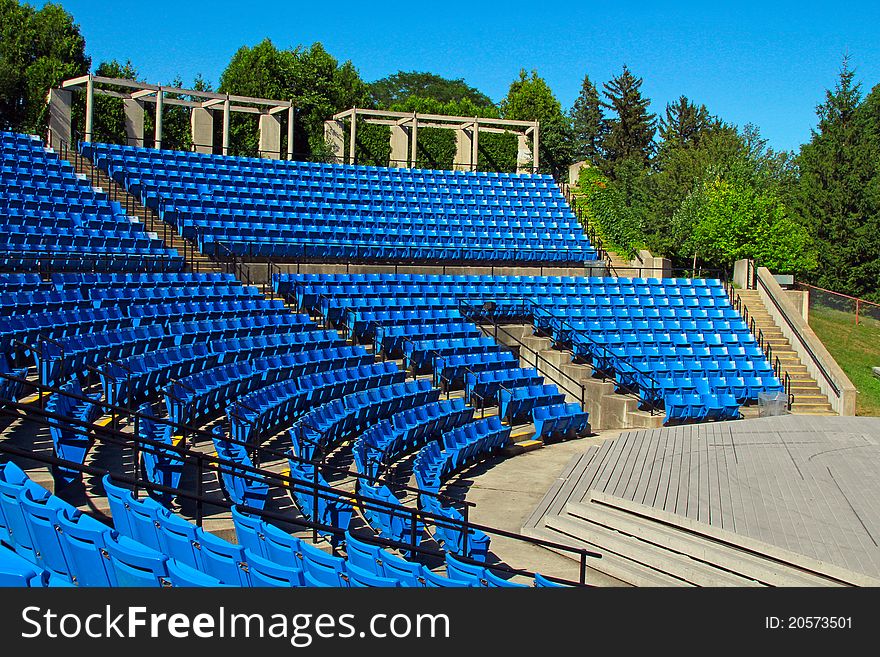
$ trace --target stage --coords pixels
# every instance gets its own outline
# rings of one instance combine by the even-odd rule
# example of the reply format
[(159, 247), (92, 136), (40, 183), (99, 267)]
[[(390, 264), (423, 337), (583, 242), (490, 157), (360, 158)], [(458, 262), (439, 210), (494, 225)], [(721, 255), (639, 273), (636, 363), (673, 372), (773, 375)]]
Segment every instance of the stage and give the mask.
[(523, 533), (598, 550), (604, 559), (590, 565), (611, 576), (637, 586), (880, 586), (880, 418), (784, 416), (630, 431), (574, 457), (524, 524)]

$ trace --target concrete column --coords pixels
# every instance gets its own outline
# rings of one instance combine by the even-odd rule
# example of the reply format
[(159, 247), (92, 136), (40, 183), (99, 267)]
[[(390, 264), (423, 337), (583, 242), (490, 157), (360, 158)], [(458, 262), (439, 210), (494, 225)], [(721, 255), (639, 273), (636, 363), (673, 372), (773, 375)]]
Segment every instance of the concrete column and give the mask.
[(533, 146), (532, 150), (533, 156), (533, 172), (537, 173), (539, 165), (539, 149), (540, 145), (539, 136), (539, 124), (536, 123), (533, 133)]
[(748, 286), (748, 273), (749, 261), (745, 259), (735, 261), (733, 269), (733, 282), (741, 288), (745, 290)]
[(475, 116), (472, 132), (472, 153), (471, 170), (476, 171), (478, 167), (479, 149), (479, 122)]
[(155, 131), (155, 149), (162, 149), (162, 122), (164, 93), (160, 87), (156, 94), (156, 108)]
[(527, 134), (517, 134), (517, 169), (516, 171), (518, 174), (530, 172), (533, 159), (533, 154), (529, 144), (530, 140)]
[(230, 112), (231, 104), (228, 95), (223, 104), (223, 117), (222, 140), (222, 155), (229, 155), (229, 150), (230, 138), (229, 134), (230, 126)]
[(72, 94), (71, 90), (51, 89), (48, 95), (49, 117), (48, 145), (58, 151), (63, 143), (72, 146)]
[(93, 134), (93, 121), (94, 99), (94, 83), (90, 76), (86, 86), (86, 105), (85, 128), (84, 141), (91, 142)]
[(268, 114), (261, 114), (259, 120), (259, 143), (260, 157), (269, 158), (280, 159), (281, 151), (281, 129), (280, 122), (276, 116)]
[(344, 155), (344, 140), (343, 125), (341, 121), (327, 120), (324, 124), (324, 136), (325, 142), (328, 146), (333, 156), (335, 163), (342, 163)]
[(581, 161), (570, 165), (569, 170), (568, 181), (571, 186), (576, 186), (578, 183), (581, 170), (589, 164), (585, 161)]
[(123, 99), (125, 129), (128, 146), (144, 147), (144, 108), (138, 100), (134, 99)]
[(453, 164), (453, 168), (457, 170), (470, 170), (473, 162), (473, 152), (472, 133), (465, 128), (460, 128), (455, 130), (456, 138), (456, 152)]
[(351, 118), (349, 152), (348, 164), (355, 164), (355, 156), (357, 120), (357, 114), (355, 109), (353, 108)]
[(392, 125), (391, 130), (390, 143), (391, 147), (390, 158), (390, 166), (397, 167), (404, 167), (409, 160), (410, 132), (407, 126), (399, 125)]
[(288, 109), (287, 142), (287, 159), (292, 161), (294, 154), (294, 107), (291, 101), (291, 104)]
[(213, 114), (209, 109), (201, 108), (193, 108), (190, 115), (191, 123), (192, 147), (194, 152), (209, 154), (213, 152), (213, 133), (214, 119)]
[(411, 144), (409, 165), (411, 169), (416, 166), (417, 158), (418, 121), (417, 123), (416, 113), (414, 111), (411, 130)]

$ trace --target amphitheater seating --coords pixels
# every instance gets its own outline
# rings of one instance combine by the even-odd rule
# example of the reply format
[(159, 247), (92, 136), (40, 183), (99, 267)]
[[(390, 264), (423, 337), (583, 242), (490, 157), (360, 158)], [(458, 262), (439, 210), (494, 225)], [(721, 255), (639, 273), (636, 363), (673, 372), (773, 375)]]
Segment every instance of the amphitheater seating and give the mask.
[(465, 397), (474, 405), (479, 407), (492, 406), (498, 402), (498, 394), (502, 387), (513, 388), (524, 386), (542, 384), (544, 378), (533, 368), (515, 368), (510, 369), (475, 371), (467, 371), (465, 378)]
[(401, 411), (438, 401), (440, 391), (432, 387), (428, 380), (415, 380), (350, 394), (342, 399), (336, 399), (315, 409), (296, 422), (290, 432), (295, 454), (311, 460), (318, 451), (329, 448), (350, 435), (360, 434), (368, 427)]
[(479, 262), (581, 263), (595, 258), (595, 253), (558, 188), (548, 176), (431, 171), (226, 157), (99, 144), (82, 144), (82, 152), (188, 238), (195, 239), (205, 254), (233, 253), (248, 258), (344, 260), (459, 260)]
[[(269, 489), (268, 484), (257, 476), (246, 474), (241, 471), (223, 465), (220, 479), (224, 490), (228, 498), (237, 504), (259, 509), (264, 507)], [(218, 458), (222, 460), (235, 462), (247, 468), (253, 468), (253, 463), (245, 448), (239, 443), (228, 440), (224, 428), (220, 426), (213, 428), (212, 437)]]
[(364, 499), (361, 508), (365, 517), (373, 529), (378, 532), (381, 537), (386, 539), (418, 546), (421, 542), (424, 529), (422, 522), (416, 518), (415, 514), (381, 505), (376, 503), (385, 503), (389, 505), (401, 506), (401, 502), (387, 486), (381, 484), (373, 486), (359, 479), (358, 492)]
[(352, 449), (356, 466), (359, 472), (374, 478), (379, 475), (379, 470), (405, 453), (412, 451), (437, 438), (445, 432), (472, 421), (474, 409), (465, 406), (464, 401), (460, 399), (452, 399), (433, 402), (397, 412), (392, 417), (374, 425), (358, 437)]
[[(183, 470), (183, 459), (172, 450), (167, 450), (160, 447), (153, 447), (143, 446), (140, 452), (142, 468), (145, 476), (152, 483), (171, 488), (179, 488)], [(174, 446), (173, 429), (171, 424), (157, 422), (150, 404), (143, 404), (138, 409), (140, 416), (138, 423), (138, 435), (143, 440), (150, 440), (170, 446)], [(165, 506), (169, 506), (174, 496), (170, 493), (151, 489), (150, 495)]]
[[(72, 380), (60, 387), (61, 392), (51, 396), (46, 405), (46, 412), (60, 417), (50, 417), (48, 423), (55, 451), (57, 457), (80, 464), (84, 463), (91, 441), (87, 427), (101, 416), (100, 395), (89, 395), (84, 393), (76, 380)], [(77, 471), (59, 465), (56, 469), (56, 476), (66, 483), (78, 480), (80, 476)], [(82, 402), (72, 396), (83, 397)]]
[[(233, 400), (252, 391), (274, 383), (280, 379), (288, 378), (292, 372), (298, 369), (298, 365), (292, 360), (285, 363), (277, 358), (265, 357), (249, 361), (236, 361), (205, 369), (175, 381), (166, 388), (165, 397), (169, 417), (175, 422), (194, 425), (198, 425), (206, 418), (221, 411)], [(313, 337), (315, 350), (327, 349), (340, 343), (328, 334), (310, 332), (303, 335)], [(325, 336), (322, 341), (318, 336)]]
[(306, 411), (338, 398), (368, 389), (385, 387), (395, 383), (404, 383), (405, 375), (392, 361), (344, 367), (304, 375), (297, 378), (284, 380), (242, 397), (227, 411), (233, 437), (243, 442), (251, 442), (255, 430), (269, 435), (281, 426), (290, 424)]
[(536, 407), (564, 403), (564, 394), (559, 392), (558, 388), (554, 384), (539, 385), (529, 385), (513, 388), (501, 388), (499, 392), (499, 415), (511, 424), (521, 423), (524, 418), (529, 418)]
[(532, 419), (535, 429), (535, 437), (539, 437), (547, 441), (555, 439), (561, 439), (581, 437), (589, 431), (588, 414), (576, 403), (563, 403), (535, 407), (532, 411)]
[[(423, 304), (462, 315), (467, 321), (487, 317), (497, 321), (532, 321), (536, 334), (549, 336), (557, 347), (570, 349), (576, 361), (590, 364), (596, 373), (614, 381), (618, 391), (638, 394), (644, 408), (664, 407), (667, 398), (695, 392), (697, 380), (708, 407), (677, 404), (668, 421), (686, 421), (737, 417), (726, 395), (732, 395), (742, 404), (754, 403), (761, 392), (777, 392), (782, 389), (763, 353), (718, 280), (670, 278), (636, 278), (596, 277), (380, 274), (274, 274), (275, 289), (290, 291), (298, 300), (308, 301), (326, 317), (350, 328), (354, 335), (366, 336), (377, 329), (361, 318), (365, 312), (396, 312), (409, 304)], [(415, 348), (420, 342), (406, 342), (403, 351), (415, 354), (416, 372), (430, 369), (429, 354), (434, 350), (435, 383), (448, 390), (466, 385), (465, 374), (472, 378), (480, 371), (506, 368), (495, 365), (484, 367), (481, 359), (459, 361), (454, 353), (448, 357), (429, 342), (421, 352)], [(683, 390), (668, 380), (691, 379), (694, 390)]]
[(409, 324), (377, 327), (374, 346), (374, 353), (383, 355), (388, 358), (400, 358), (404, 353), (406, 346), (424, 341), (453, 340), (481, 337), (482, 333), (473, 323), (454, 323), (434, 324), (426, 323), (424, 324)]
[(134, 271), (177, 272), (183, 268), (183, 260), (175, 250), (165, 248), (161, 240), (147, 233), (142, 225), (126, 216), (121, 206), (77, 176), (71, 164), (61, 160), (34, 136), (0, 132), (0, 225), (4, 236), (0, 245), (0, 270), (23, 272), (48, 268), (55, 271)]

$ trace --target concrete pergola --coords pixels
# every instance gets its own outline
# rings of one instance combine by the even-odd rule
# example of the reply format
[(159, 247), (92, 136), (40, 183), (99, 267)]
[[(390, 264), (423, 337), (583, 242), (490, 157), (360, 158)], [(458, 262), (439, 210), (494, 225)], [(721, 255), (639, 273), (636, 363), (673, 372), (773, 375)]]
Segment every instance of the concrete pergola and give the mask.
[[(358, 119), (369, 124), (386, 125), (391, 127), (391, 165), (414, 167), (416, 163), (418, 128), (438, 128), (454, 130), (456, 134), (456, 153), (453, 165), (456, 170), (477, 170), (480, 133), (515, 133), (518, 139), (517, 172), (523, 172), (528, 168), (536, 170), (539, 164), (539, 122), (487, 118), (399, 112), (353, 108), (338, 113), (325, 123), (325, 139), (337, 162), (354, 163), (357, 125)], [(348, 154), (344, 153), (345, 121), (349, 122), (349, 143)]]
[[(287, 112), (287, 159), (293, 158), (293, 101), (282, 101), (143, 83), (125, 79), (103, 77), (89, 74), (64, 81), (59, 87), (50, 90), (47, 100), (49, 107), (49, 145), (56, 147), (62, 142), (72, 143), (71, 110), (74, 91), (84, 92), (86, 97), (84, 141), (91, 141), (93, 134), (93, 115), (95, 94), (122, 99), (124, 107), (126, 135), (129, 145), (144, 146), (144, 103), (155, 103), (155, 148), (162, 148), (162, 115), (165, 104), (190, 108), (193, 150), (197, 152), (213, 153), (214, 112), (222, 112), (222, 154), (228, 154), (230, 116), (233, 112), (259, 115), (260, 153), (262, 157), (281, 159), (281, 124), (279, 114)], [(123, 92), (105, 87), (120, 87), (131, 90)], [(185, 96), (189, 99), (168, 96)]]

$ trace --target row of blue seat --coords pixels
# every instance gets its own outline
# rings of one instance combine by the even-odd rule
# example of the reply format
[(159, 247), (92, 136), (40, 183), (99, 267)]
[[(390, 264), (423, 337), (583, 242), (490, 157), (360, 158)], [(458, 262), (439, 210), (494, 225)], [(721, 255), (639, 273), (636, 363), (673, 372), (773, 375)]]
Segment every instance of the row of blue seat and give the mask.
[(400, 411), (438, 401), (441, 391), (432, 387), (430, 381), (422, 379), (400, 383), (350, 394), (343, 398), (333, 400), (311, 411), (295, 423), (289, 432), (295, 453), (302, 458), (311, 459), (318, 453), (335, 445), (349, 436), (361, 434), (368, 427), (390, 417)]
[[(174, 422), (198, 426), (203, 419), (224, 410), (230, 402), (253, 391), (286, 379), (295, 371), (299, 370), (299, 365), (294, 362), (281, 363), (275, 358), (261, 358), (250, 361), (235, 361), (212, 368), (207, 368), (172, 382), (165, 390), (165, 400), (169, 418)], [(329, 332), (323, 340), (312, 333), (311, 350), (329, 349), (343, 344)]]
[(375, 479), (388, 464), (408, 452), (421, 448), (424, 444), (437, 439), (445, 432), (470, 422), (473, 418), (474, 408), (465, 406), (463, 399), (457, 399), (437, 401), (399, 411), (389, 418), (370, 427), (356, 439), (352, 449), (355, 464), (359, 472)]
[(227, 408), (226, 415), (230, 423), (230, 433), (234, 438), (243, 442), (250, 442), (257, 431), (270, 435), (283, 425), (290, 425), (301, 415), (307, 411), (337, 398), (368, 389), (384, 387), (405, 381), (405, 374), (391, 361), (380, 362), (323, 371), (283, 380), (241, 397)]

